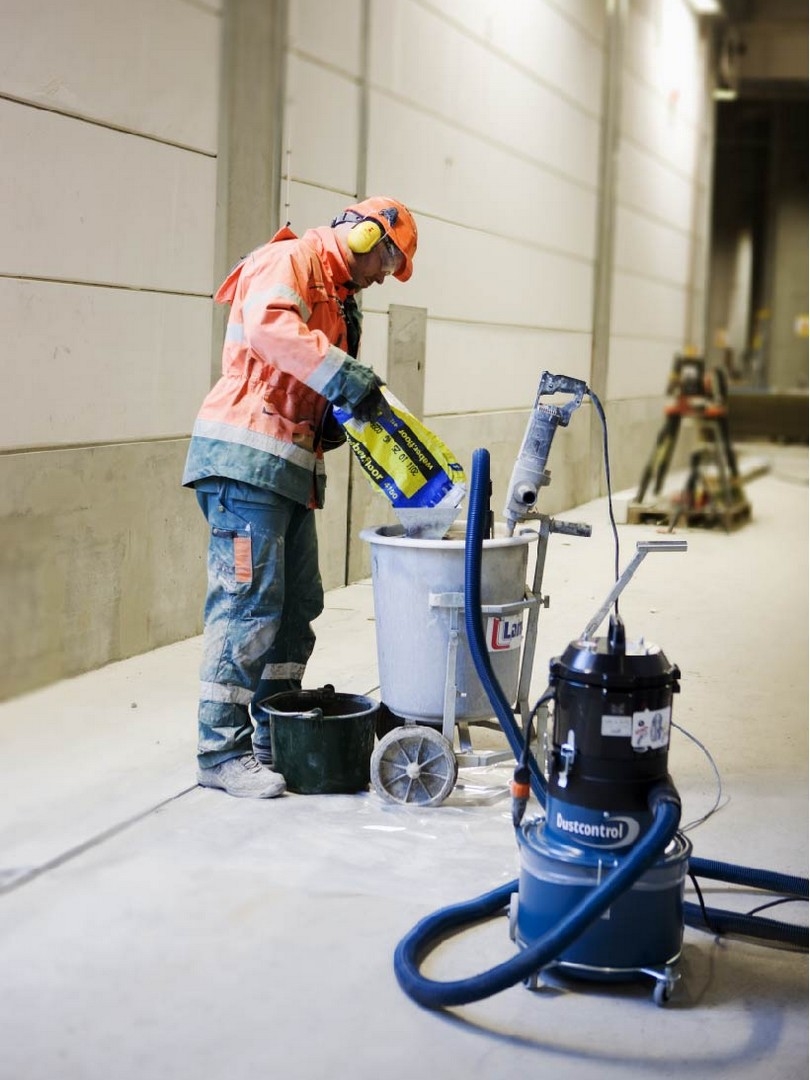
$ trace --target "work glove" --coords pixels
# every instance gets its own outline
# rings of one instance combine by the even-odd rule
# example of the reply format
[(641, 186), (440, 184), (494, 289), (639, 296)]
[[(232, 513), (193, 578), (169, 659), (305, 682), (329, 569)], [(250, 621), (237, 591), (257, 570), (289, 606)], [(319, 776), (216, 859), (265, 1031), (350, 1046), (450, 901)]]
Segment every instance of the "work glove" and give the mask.
[(360, 401), (351, 407), (354, 418), (363, 423), (372, 422), (380, 422), (384, 420), (395, 421), (394, 413), (383, 395), (381, 390), (382, 382), (375, 375), (375, 384)]

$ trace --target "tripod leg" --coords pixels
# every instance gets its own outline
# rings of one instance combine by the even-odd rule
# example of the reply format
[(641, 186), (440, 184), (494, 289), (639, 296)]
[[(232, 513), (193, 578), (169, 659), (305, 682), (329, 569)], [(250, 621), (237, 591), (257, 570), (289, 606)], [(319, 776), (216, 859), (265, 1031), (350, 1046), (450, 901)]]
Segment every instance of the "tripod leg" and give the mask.
[(725, 416), (718, 419), (718, 425), (721, 435), (723, 445), (728, 463), (731, 476), (735, 479), (739, 477), (738, 464), (736, 454), (731, 442), (728, 418), (729, 417)]
[[(667, 417), (663, 425), (659, 430), (653, 450), (645, 466), (636, 496), (636, 502), (642, 502), (654, 473), (660, 473), (662, 456), (666, 458), (668, 441), (671, 425), (671, 417)], [(656, 487), (656, 494), (660, 487)]]
[(663, 484), (669, 470), (679, 432), (681, 418), (679, 414), (673, 414), (668, 417), (666, 427), (667, 437), (662, 450), (662, 455), (659, 462), (654, 490), (656, 495), (660, 494)]
[(700, 473), (700, 464), (703, 452), (699, 450), (692, 453), (690, 457), (690, 470), (686, 482), (676, 506), (676, 510), (667, 531), (671, 533), (682, 517), (695, 508), (696, 494), (698, 488)]

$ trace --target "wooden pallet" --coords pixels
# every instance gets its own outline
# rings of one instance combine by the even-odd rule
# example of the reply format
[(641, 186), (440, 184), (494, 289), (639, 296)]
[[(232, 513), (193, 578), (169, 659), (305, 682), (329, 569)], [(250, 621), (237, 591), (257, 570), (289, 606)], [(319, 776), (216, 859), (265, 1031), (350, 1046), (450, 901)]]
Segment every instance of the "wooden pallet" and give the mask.
[(727, 504), (719, 500), (712, 500), (705, 506), (698, 508), (684, 508), (677, 497), (651, 505), (634, 502), (628, 505), (627, 520), (628, 524), (646, 524), (673, 527), (681, 526), (690, 527), (707, 527), (721, 526), (727, 531), (740, 526), (751, 518), (751, 506), (745, 498), (739, 497)]

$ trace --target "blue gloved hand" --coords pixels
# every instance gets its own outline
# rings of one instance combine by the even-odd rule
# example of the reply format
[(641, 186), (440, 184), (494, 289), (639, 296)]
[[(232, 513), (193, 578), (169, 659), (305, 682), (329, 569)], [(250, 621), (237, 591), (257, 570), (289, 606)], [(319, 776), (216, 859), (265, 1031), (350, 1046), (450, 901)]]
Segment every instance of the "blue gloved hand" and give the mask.
[(381, 388), (383, 384), (375, 375), (375, 384), (359, 402), (350, 407), (354, 418), (363, 423), (378, 422), (385, 420), (395, 421), (395, 417), (393, 411), (383, 395)]

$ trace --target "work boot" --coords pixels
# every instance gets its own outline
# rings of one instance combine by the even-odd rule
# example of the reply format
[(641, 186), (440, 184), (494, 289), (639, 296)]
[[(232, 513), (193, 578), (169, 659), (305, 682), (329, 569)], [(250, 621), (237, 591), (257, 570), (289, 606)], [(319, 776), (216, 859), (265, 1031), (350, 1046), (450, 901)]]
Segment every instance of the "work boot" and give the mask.
[(283, 794), (286, 789), (286, 783), (282, 775), (264, 768), (251, 753), (237, 758), (232, 758), (210, 768), (198, 768), (197, 781), (200, 786), (220, 789), (235, 797), (272, 798)]

